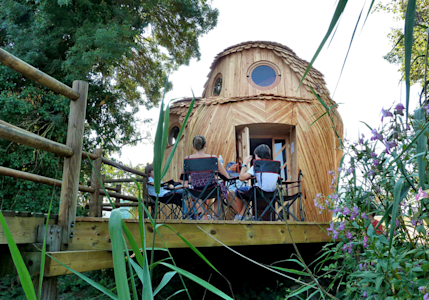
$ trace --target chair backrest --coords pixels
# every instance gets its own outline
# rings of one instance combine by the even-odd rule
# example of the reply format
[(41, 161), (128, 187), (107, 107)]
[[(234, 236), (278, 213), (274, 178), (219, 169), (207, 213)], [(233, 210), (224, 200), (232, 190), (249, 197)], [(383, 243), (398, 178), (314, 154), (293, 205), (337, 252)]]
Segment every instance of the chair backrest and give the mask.
[(186, 158), (184, 161), (184, 173), (191, 174), (189, 173), (202, 172), (217, 172), (218, 170), (218, 161), (217, 157), (207, 157), (205, 158)]
[[(280, 174), (281, 164), (281, 162), (279, 161), (264, 159), (255, 159), (253, 162), (255, 176), (256, 178), (257, 184), (259, 187), (263, 187), (268, 184), (269, 185), (277, 184), (278, 179)], [(266, 184), (263, 183), (264, 180), (268, 180), (271, 182), (266, 182)], [(266, 176), (262, 175), (266, 173)]]

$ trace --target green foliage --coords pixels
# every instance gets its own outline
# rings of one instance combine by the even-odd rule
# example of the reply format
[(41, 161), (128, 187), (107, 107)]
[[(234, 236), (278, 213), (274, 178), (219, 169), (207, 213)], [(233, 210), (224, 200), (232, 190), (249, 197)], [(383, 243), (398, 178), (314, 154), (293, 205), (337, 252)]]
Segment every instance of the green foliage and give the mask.
[[(0, 46), (14, 55), (69, 86), (76, 80), (85, 80), (89, 82), (89, 90), (84, 139), (84, 149), (103, 148), (106, 154), (120, 150), (124, 144), (133, 144), (148, 137), (140, 133), (138, 127), (151, 120), (139, 120), (135, 116), (141, 106), (149, 108), (157, 104), (163, 92), (171, 89), (171, 82), (164, 87), (168, 73), (189, 62), (192, 57), (200, 58), (198, 38), (216, 26), (218, 11), (202, 0), (146, 1), (131, 0), (124, 3), (115, 1), (85, 0), (71, 1), (67, 0), (25, 1), (3, 0), (1, 4), (0, 17)], [(0, 119), (58, 142), (65, 144), (70, 101), (45, 89), (5, 66), (0, 65)], [(0, 140), (0, 165), (11, 168), (58, 179), (62, 178), (62, 160), (54, 155)], [(47, 212), (49, 188), (30, 182), (1, 177), (0, 208), (7, 209)], [(58, 196), (53, 203), (53, 214), (58, 211)], [(83, 170), (90, 175), (90, 166), (86, 165)]]
[[(423, 85), (426, 62), (426, 50), (428, 35), (427, 30), (429, 26), (429, 0), (416, 0), (416, 4), (413, 41), (411, 56), (411, 63), (410, 76), (411, 84), (419, 82)], [(392, 51), (385, 56), (385, 59), (392, 63), (397, 64), (401, 67), (399, 69), (402, 74), (405, 74), (405, 50), (404, 27), (400, 28), (392, 28), (391, 32), (387, 35), (393, 47)], [(377, 11), (384, 11), (393, 14), (396, 20), (405, 20), (408, 1), (392, 1), (387, 3), (378, 3), (375, 9)]]

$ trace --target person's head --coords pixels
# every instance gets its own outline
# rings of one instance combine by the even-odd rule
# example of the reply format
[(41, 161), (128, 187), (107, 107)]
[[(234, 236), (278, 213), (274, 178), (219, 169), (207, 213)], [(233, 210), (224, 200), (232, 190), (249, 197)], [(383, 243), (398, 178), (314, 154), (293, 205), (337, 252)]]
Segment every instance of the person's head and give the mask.
[(193, 139), (193, 148), (198, 151), (199, 151), (205, 148), (206, 144), (206, 138), (200, 135), (196, 135)]
[(153, 166), (154, 165), (150, 164), (146, 166), (145, 168), (146, 174), (149, 174), (147, 175), (153, 178), (154, 177)]
[(261, 144), (255, 148), (254, 152), (256, 159), (271, 159), (271, 151), (268, 145), (264, 144)]

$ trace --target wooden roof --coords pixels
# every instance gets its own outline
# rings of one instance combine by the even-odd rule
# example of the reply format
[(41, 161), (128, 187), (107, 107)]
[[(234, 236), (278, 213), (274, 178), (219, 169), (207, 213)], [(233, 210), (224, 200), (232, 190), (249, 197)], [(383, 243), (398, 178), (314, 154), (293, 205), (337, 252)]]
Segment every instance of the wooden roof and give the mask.
[[(211, 66), (211, 70), (207, 77), (210, 78), (214, 69), (214, 68), (220, 59), (232, 53), (238, 52), (252, 48), (258, 47), (264, 49), (271, 49), (277, 56), (281, 57), (286, 64), (302, 78), (305, 71), (309, 64), (308, 62), (298, 57), (293, 50), (286, 46), (275, 42), (265, 41), (250, 41), (248, 42), (244, 42), (227, 48), (216, 56)], [(311, 91), (307, 86), (308, 85), (314, 89), (317, 94), (330, 96), (325, 82), (323, 74), (314, 68), (312, 67), (304, 80), (302, 85), (307, 89)], [(205, 89), (209, 83), (209, 79), (204, 85)]]

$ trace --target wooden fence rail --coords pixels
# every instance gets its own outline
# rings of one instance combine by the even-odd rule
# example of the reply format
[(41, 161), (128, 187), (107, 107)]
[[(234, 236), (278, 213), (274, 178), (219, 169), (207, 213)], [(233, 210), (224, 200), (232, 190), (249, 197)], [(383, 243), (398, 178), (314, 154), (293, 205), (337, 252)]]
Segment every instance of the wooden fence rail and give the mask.
[(65, 96), (71, 100), (76, 101), (80, 96), (79, 92), (73, 89), (39, 70), (4, 50), (0, 48), (0, 62), (5, 65), (14, 70), (33, 80), (54, 91), (60, 94)]
[(73, 156), (74, 152), (73, 149), (67, 146), (50, 140), (29, 132), (27, 132), (10, 127), (0, 123), (0, 138), (27, 146), (46, 151), (67, 158)]

